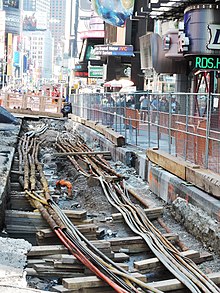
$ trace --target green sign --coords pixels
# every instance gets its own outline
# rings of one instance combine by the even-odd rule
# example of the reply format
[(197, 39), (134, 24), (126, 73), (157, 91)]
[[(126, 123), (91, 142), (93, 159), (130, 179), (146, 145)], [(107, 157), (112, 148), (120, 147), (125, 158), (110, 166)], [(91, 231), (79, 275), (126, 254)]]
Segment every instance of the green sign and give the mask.
[(196, 57), (195, 58), (195, 68), (197, 69), (218, 70), (220, 69), (220, 55), (219, 57), (215, 56), (211, 57), (203, 56), (198, 56)]
[(88, 69), (88, 77), (93, 78), (102, 78), (103, 76), (103, 66), (89, 66)]

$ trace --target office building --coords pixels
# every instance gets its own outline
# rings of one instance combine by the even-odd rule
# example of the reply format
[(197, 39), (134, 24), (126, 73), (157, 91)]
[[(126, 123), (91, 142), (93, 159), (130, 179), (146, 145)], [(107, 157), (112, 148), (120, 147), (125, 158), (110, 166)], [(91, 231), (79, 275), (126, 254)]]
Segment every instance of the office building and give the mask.
[(51, 0), (50, 7), (50, 30), (52, 34), (52, 36), (54, 40), (54, 64), (62, 66), (63, 57), (65, 44), (65, 39), (66, 19), (66, 10), (67, 1), (65, 0)]

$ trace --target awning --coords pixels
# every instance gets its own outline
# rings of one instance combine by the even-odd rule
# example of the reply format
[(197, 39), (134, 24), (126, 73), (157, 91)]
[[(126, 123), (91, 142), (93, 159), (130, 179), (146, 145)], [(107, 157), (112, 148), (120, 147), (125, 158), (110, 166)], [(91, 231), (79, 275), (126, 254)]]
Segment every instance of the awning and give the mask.
[(135, 84), (131, 81), (126, 79), (122, 79), (118, 80), (114, 79), (113, 80), (105, 82), (104, 85), (104, 87), (116, 87), (121, 88), (133, 86)]

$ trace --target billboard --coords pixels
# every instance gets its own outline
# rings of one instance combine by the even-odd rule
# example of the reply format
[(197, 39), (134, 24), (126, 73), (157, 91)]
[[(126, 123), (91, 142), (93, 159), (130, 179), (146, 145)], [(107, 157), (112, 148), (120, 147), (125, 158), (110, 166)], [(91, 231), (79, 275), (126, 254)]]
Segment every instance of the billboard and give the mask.
[(131, 45), (120, 46), (114, 45), (95, 45), (94, 48), (94, 55), (97, 56), (134, 56), (133, 50), (133, 46)]
[(6, 29), (5, 27), (6, 33), (19, 34), (20, 32), (20, 13), (19, 9), (13, 9), (9, 8), (11, 9), (6, 9), (6, 22), (5, 20)]
[(8, 33), (7, 36), (7, 76), (12, 76), (12, 69), (13, 61), (12, 63), (13, 59), (13, 50), (12, 45), (13, 41), (13, 37), (11, 33)]
[(14, 8), (19, 9), (19, 0), (3, 0), (3, 7), (4, 9), (7, 8), (5, 9), (10, 8)]
[(23, 30), (26, 31), (47, 30), (47, 13), (45, 12), (38, 12), (28, 11), (24, 11), (23, 16)]
[(117, 26), (121, 27), (125, 25), (125, 23), (126, 19), (130, 17), (133, 13), (134, 5), (134, 0), (111, 0), (113, 1), (105, 0), (92, 0), (92, 5), (97, 14), (107, 23), (108, 23), (114, 26)]

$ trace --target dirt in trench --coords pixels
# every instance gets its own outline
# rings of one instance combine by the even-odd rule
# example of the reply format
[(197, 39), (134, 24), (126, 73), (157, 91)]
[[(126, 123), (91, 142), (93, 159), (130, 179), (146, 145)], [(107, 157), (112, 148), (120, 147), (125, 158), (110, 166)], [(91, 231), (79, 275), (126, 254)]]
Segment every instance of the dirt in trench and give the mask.
[[(100, 185), (90, 186), (88, 184), (88, 179), (84, 176), (79, 174), (73, 167), (67, 158), (55, 158), (51, 153), (58, 151), (54, 149), (54, 142), (56, 141), (57, 131), (65, 131), (65, 124), (60, 122), (51, 122), (52, 129), (48, 130), (42, 137), (46, 140), (41, 151), (41, 159), (44, 163), (45, 174), (46, 174), (52, 193), (56, 193), (55, 189), (56, 181), (60, 179), (65, 179), (70, 181), (73, 186), (73, 199), (70, 200), (66, 197), (64, 189), (58, 200), (59, 206), (64, 209), (71, 209), (75, 210), (86, 209), (89, 218), (94, 218), (94, 223), (105, 230), (102, 238), (107, 239), (113, 237), (124, 237), (133, 235), (132, 231), (122, 223), (113, 223), (111, 217), (112, 213), (117, 213), (118, 211), (110, 205), (103, 192)], [(172, 207), (156, 197), (149, 189), (147, 183), (145, 182), (138, 176), (133, 168), (129, 168), (120, 162), (110, 162), (111, 166), (119, 173), (125, 175), (128, 186), (135, 190), (135, 192), (144, 198), (148, 203), (150, 207), (163, 206), (164, 208), (163, 219), (172, 232), (177, 234), (182, 242), (190, 249), (196, 250), (202, 252), (206, 251), (210, 252), (209, 247), (205, 247), (202, 243), (198, 241), (191, 235), (178, 223), (172, 218), (171, 213)], [(199, 265), (199, 267), (204, 273), (208, 273), (220, 271), (220, 260), (219, 256), (213, 253), (213, 260), (205, 262)], [(154, 225), (163, 233), (165, 233), (164, 229), (160, 227), (157, 221), (153, 221)]]

